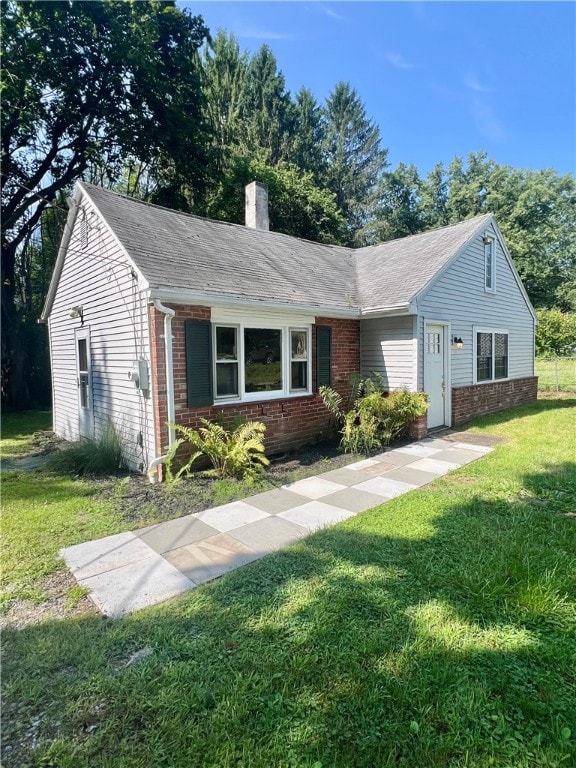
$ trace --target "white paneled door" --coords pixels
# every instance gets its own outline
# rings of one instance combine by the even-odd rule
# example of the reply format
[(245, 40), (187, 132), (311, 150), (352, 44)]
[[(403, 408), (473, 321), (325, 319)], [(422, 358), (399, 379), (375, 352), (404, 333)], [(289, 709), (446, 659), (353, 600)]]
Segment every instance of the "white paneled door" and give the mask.
[(446, 390), (445, 371), (446, 367), (445, 360), (445, 326), (426, 322), (425, 328), (424, 349), (424, 388), (429, 397), (428, 424), (428, 430), (446, 424)]

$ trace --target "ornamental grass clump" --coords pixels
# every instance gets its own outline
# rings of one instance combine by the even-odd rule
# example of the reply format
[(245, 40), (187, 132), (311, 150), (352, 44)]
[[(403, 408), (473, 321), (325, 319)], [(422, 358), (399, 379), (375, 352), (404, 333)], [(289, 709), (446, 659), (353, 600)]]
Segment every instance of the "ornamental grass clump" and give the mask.
[[(238, 479), (255, 478), (270, 462), (264, 454), (264, 436), (266, 428), (262, 422), (249, 422), (243, 423), (229, 431), (221, 424), (202, 419), (203, 426), (196, 430), (180, 425), (171, 425), (184, 436), (176, 440), (170, 449), (166, 463), (166, 480), (170, 484), (190, 474), (193, 464), (202, 457), (209, 459), (213, 468), (205, 474), (217, 477), (232, 477)], [(195, 449), (185, 463), (176, 472), (173, 468), (176, 463), (176, 454), (181, 445), (187, 443)]]
[(48, 468), (59, 473), (87, 476), (109, 475), (127, 471), (127, 466), (124, 454), (124, 440), (118, 433), (112, 422), (109, 419), (103, 431), (98, 437), (84, 439), (52, 454), (48, 460)]
[(352, 408), (346, 412), (341, 409), (342, 397), (330, 387), (320, 387), (320, 393), (326, 406), (341, 426), (341, 449), (347, 453), (368, 453), (388, 445), (396, 437), (413, 421), (426, 413), (428, 406), (428, 396), (424, 393), (412, 392), (406, 389), (401, 389), (391, 393), (384, 392), (382, 377), (376, 374), (366, 379), (355, 379), (352, 383)]

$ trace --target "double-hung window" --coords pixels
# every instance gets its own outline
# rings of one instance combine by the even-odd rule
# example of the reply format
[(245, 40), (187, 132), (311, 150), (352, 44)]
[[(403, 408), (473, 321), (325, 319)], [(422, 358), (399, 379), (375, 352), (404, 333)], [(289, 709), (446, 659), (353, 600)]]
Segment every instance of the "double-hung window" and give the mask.
[(475, 381), (479, 383), (508, 378), (508, 332), (503, 330), (475, 329)]
[(276, 397), (304, 394), (311, 392), (311, 327), (292, 328), (288, 327), (254, 327), (247, 325), (213, 323), (213, 348), (215, 352), (213, 361), (214, 397), (215, 402), (270, 399)]

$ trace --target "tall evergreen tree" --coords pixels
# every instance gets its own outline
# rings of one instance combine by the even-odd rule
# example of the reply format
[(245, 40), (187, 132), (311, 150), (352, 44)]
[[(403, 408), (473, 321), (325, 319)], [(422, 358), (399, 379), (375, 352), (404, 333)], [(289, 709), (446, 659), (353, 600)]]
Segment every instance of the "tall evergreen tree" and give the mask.
[(321, 109), (310, 90), (302, 86), (296, 95), (294, 114), (294, 125), (290, 156), (292, 161), (300, 168), (311, 173), (318, 184), (321, 180), (325, 171), (322, 154), (323, 128)]
[(346, 219), (349, 242), (359, 244), (363, 242), (367, 226), (373, 218), (377, 197), (379, 179), (386, 166), (386, 150), (381, 149), (380, 129), (366, 116), (366, 110), (355, 89), (345, 82), (339, 82), (326, 100), (323, 111), (324, 127), (324, 157), (326, 164), (326, 186), (335, 194), (339, 206)]
[(261, 150), (261, 155), (271, 165), (276, 165), (283, 159), (288, 159), (289, 147), (289, 139), (293, 125), (293, 108), (289, 93), (285, 89), (285, 78), (279, 70), (273, 53), (267, 45), (263, 45), (255, 56), (250, 60), (246, 76), (246, 91), (243, 106), (243, 132), (242, 145), (251, 155), (256, 150)]
[(239, 45), (234, 36), (220, 30), (211, 43), (205, 47), (203, 55), (204, 87), (206, 98), (206, 113), (211, 126), (216, 143), (221, 148), (236, 146), (243, 140), (243, 129), (242, 122), (244, 117), (249, 59), (246, 53), (241, 53)]

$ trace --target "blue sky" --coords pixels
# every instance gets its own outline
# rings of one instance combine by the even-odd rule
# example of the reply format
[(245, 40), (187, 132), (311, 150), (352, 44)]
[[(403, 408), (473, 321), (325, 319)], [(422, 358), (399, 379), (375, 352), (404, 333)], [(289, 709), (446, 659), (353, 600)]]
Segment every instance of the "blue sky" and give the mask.
[(560, 173), (576, 173), (576, 3), (570, 2), (372, 2), (244, 2), (179, 2), (202, 17), (213, 34), (220, 28), (234, 34), (243, 50), (254, 52), (265, 42), (272, 48), (290, 91), (295, 92), (304, 84), (321, 103), (339, 80), (349, 81), (358, 92), (370, 118), (380, 126), (383, 146), (389, 148), (389, 163), (394, 168), (399, 162), (414, 163), (424, 176), (439, 162), (449, 163), (455, 157), (483, 150), (498, 163), (519, 168), (554, 168)]

